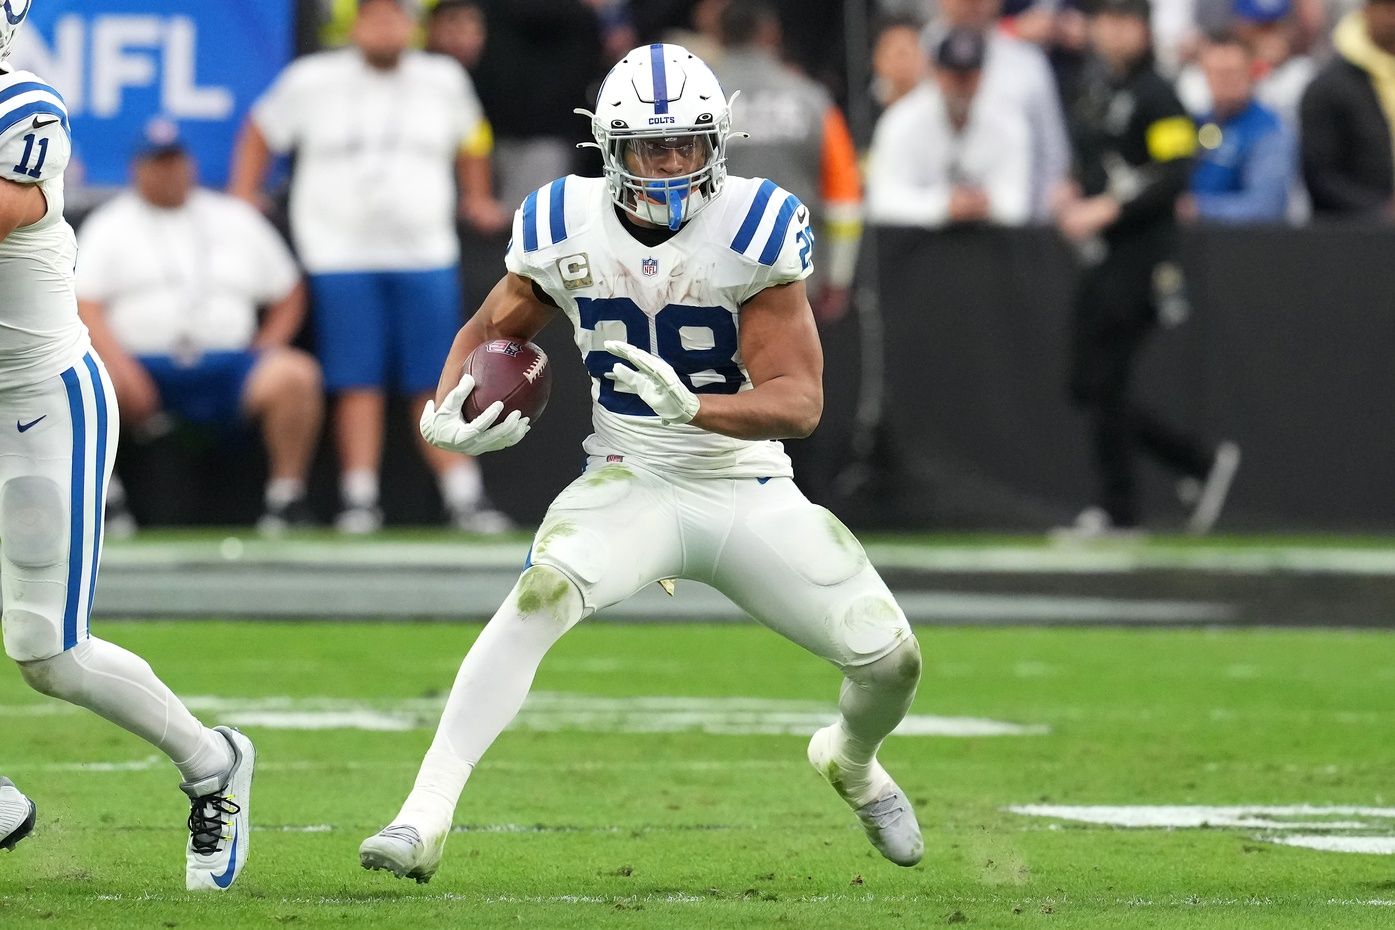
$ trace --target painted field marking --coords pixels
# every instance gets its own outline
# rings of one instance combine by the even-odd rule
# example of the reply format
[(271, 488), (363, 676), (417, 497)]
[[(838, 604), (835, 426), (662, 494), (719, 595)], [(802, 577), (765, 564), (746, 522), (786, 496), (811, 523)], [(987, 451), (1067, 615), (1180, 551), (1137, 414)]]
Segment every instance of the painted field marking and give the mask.
[[(699, 732), (720, 735), (808, 735), (836, 719), (836, 710), (822, 702), (740, 697), (614, 697), (545, 691), (532, 693), (510, 728), (546, 732), (573, 730), (609, 733), (650, 733)], [(184, 703), (193, 711), (204, 712), (236, 725), (282, 730), (348, 730), (396, 732), (435, 728), (445, 702), (441, 699), (364, 699), (317, 697), (254, 697), (190, 696)], [(895, 732), (900, 736), (957, 738), (1042, 735), (1051, 732), (1047, 725), (1025, 724), (975, 717), (908, 715)], [(5, 717), (49, 716), (55, 704), (38, 703), (3, 706)], [(150, 763), (144, 761), (109, 764), (114, 770), (139, 770)], [(83, 763), (88, 770), (97, 771), (102, 763)]]
[(1395, 808), (1339, 805), (1117, 806), (1019, 805), (1006, 808), (1010, 812), (1022, 815), (1133, 829), (1168, 829), (1232, 828), (1265, 831), (1256, 837), (1267, 842), (1322, 851), (1395, 855), (1395, 835), (1389, 835), (1395, 828)]
[[(611, 733), (651, 733), (696, 732), (721, 735), (807, 735), (836, 719), (836, 711), (824, 703), (773, 699), (678, 697), (615, 697), (535, 691), (510, 727), (517, 729), (547, 732), (570, 730)], [(328, 698), (235, 698), (203, 696), (185, 700), (191, 710), (208, 712), (232, 723), (252, 727), (295, 730), (347, 729), (394, 732), (434, 728), (444, 703), (437, 699), (409, 699), (379, 702)], [(922, 737), (983, 737), (1041, 735), (1050, 731), (1045, 725), (1021, 724), (982, 718), (908, 715), (895, 732), (900, 735)]]

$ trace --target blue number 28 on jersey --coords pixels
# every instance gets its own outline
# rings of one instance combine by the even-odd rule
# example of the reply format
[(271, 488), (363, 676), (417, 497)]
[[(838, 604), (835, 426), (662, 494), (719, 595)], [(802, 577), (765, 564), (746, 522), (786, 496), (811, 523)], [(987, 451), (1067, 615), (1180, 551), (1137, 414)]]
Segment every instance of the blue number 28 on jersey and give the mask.
[[(582, 329), (594, 332), (601, 323), (621, 323), (624, 328), (623, 341), (660, 357), (671, 365), (688, 388), (696, 393), (733, 394), (739, 391), (746, 377), (734, 360), (738, 349), (738, 330), (732, 311), (726, 308), (709, 306), (666, 305), (654, 318), (654, 340), (651, 344), (650, 318), (628, 297), (577, 298)], [(608, 352), (598, 350), (587, 353), (584, 361), (589, 373), (599, 383), (599, 401), (604, 408), (616, 414), (635, 416), (655, 416), (654, 411), (636, 395), (617, 390), (615, 382), (606, 376), (620, 360)]]

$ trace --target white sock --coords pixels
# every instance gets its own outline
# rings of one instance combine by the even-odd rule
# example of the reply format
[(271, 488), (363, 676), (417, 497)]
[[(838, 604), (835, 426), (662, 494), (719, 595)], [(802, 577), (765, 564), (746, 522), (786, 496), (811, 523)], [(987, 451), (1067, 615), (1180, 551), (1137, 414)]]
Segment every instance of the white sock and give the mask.
[[(583, 614), (582, 598), (573, 584), (548, 566), (536, 566), (525, 572), (503, 605), (486, 626), (469, 651), (458, 672), (436, 734), (422, 764), (413, 789), (394, 821), (414, 824), (425, 835), (448, 829), (465, 782), (485, 751), (521, 709), (540, 662), (547, 651)], [(541, 605), (530, 613), (519, 611), (520, 595), (525, 603)]]
[(876, 800), (885, 789), (890, 779), (876, 759), (876, 753), (884, 740), (904, 718), (913, 700), (919, 680), (921, 665), (918, 643), (910, 638), (887, 656), (865, 666), (847, 669), (839, 700), (840, 717), (832, 744), (845, 791), (856, 806)]
[(365, 469), (347, 471), (342, 474), (340, 481), (341, 497), (345, 506), (349, 508), (371, 508), (377, 506), (379, 497), (379, 483), (377, 473)]
[(294, 478), (274, 478), (267, 482), (264, 498), (265, 504), (268, 508), (282, 508), (305, 495), (305, 483), (302, 479)]
[(36, 662), (19, 663), (24, 677), (36, 690), (88, 709), (158, 747), (172, 759), (187, 783), (227, 774), (233, 763), (232, 751), (224, 737), (201, 724), (139, 656), (111, 643), (93, 637), (56, 657)]
[(471, 510), (477, 506), (483, 495), (483, 486), (481, 472), (475, 459), (465, 459), (440, 475), (438, 481), (440, 493), (448, 509), (452, 511)]

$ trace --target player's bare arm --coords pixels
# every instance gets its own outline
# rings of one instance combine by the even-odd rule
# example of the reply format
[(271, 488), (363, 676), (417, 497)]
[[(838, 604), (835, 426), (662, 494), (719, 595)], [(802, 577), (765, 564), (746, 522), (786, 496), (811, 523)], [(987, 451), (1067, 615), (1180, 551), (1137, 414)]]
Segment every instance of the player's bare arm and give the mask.
[(754, 389), (730, 395), (699, 394), (700, 407), (691, 424), (713, 432), (745, 440), (802, 438), (811, 434), (820, 422), (823, 406), (822, 376), (823, 356), (814, 319), (803, 280), (764, 289), (741, 308), (740, 350)]
[(47, 211), (47, 201), (37, 184), (22, 184), (0, 178), (0, 240), (6, 238), (17, 229), (39, 222)]
[(553, 318), (556, 308), (539, 300), (531, 280), (510, 272), (500, 279), (473, 316), (458, 332), (444, 365), (436, 396), (436, 403), (441, 405), (449, 392), (458, 385), (465, 360), (473, 350), (483, 343), (498, 339), (512, 339), (524, 342), (531, 341)]
[(245, 201), (260, 209), (263, 205), (262, 185), (272, 160), (271, 150), (264, 135), (252, 120), (248, 119), (236, 142), (227, 190), (229, 194)]

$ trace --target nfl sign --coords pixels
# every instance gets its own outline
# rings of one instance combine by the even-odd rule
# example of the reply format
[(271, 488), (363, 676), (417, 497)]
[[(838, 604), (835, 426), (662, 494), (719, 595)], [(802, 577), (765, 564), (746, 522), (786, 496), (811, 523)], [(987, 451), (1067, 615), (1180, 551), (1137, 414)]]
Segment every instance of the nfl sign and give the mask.
[(641, 260), (641, 267), (643, 275), (647, 277), (653, 277), (657, 275), (658, 271), (658, 261), (654, 258), (645, 258)]

